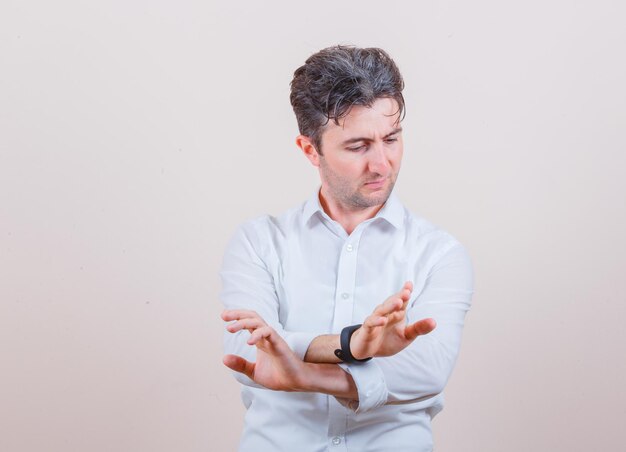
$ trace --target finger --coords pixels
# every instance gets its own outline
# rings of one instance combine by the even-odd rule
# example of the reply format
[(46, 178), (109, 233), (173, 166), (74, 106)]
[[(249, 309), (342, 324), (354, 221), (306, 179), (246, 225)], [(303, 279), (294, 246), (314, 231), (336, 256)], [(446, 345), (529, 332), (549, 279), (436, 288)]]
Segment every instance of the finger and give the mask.
[(242, 310), (235, 309), (231, 310), (224, 310), (221, 315), (221, 318), (226, 321), (238, 320), (246, 318), (255, 318), (259, 319), (263, 321), (263, 320), (255, 311), (249, 310)]
[(409, 340), (413, 340), (419, 336), (427, 334), (434, 330), (436, 326), (436, 321), (431, 318), (426, 318), (409, 325), (405, 329), (405, 337)]
[(413, 290), (413, 283), (410, 281), (406, 281), (401, 291), (400, 292), (400, 296), (405, 304), (407, 303), (410, 298), (411, 294)]
[(380, 316), (386, 316), (392, 313), (402, 309), (403, 304), (403, 300), (396, 294), (395, 296), (391, 296), (383, 303), (375, 308), (373, 315)]
[(244, 358), (234, 355), (225, 355), (223, 358), (223, 363), (229, 368), (234, 371), (239, 372), (244, 374), (253, 380), (254, 368), (255, 364), (244, 359)]
[[(401, 309), (405, 309), (410, 298), (413, 287), (412, 283), (409, 281), (407, 281), (401, 290), (395, 294), (389, 297), (383, 304), (379, 306), (380, 310), (378, 312), (375, 310), (376, 313), (382, 315), (387, 315), (393, 312)], [(400, 304), (398, 305), (396, 300), (400, 300)]]
[(291, 350), (284, 340), (274, 329), (269, 326), (264, 326), (253, 331), (249, 340), (248, 339), (248, 344), (255, 345), (266, 352), (273, 354), (278, 353), (284, 353)]
[(405, 314), (404, 309), (405, 305), (401, 299), (397, 297), (390, 297), (383, 304), (378, 306), (368, 319), (370, 320), (366, 326), (370, 328), (380, 326), (385, 326), (399, 322), (404, 318)]
[[(367, 330), (383, 326), (387, 323), (387, 318), (384, 316), (373, 315), (375, 314), (368, 316), (365, 320), (362, 326), (363, 327)], [(368, 333), (371, 331), (367, 331)]]
[[(266, 325), (262, 327), (258, 328), (251, 332), (251, 335), (247, 342), (250, 345), (255, 345), (263, 339), (274, 339), (270, 337), (275, 332), (272, 328)], [(269, 341), (272, 342), (274, 341)]]
[(255, 329), (259, 328), (266, 325), (260, 318), (244, 318), (237, 321), (226, 326), (226, 328), (229, 332), (234, 333), (241, 330), (245, 329), (251, 332)]

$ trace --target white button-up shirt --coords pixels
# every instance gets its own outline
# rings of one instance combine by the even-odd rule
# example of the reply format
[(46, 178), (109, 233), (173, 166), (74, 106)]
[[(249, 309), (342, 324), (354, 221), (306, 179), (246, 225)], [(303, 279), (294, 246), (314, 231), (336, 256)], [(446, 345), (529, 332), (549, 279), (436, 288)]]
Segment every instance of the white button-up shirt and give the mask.
[[(276, 217), (264, 216), (245, 223), (236, 231), (227, 248), (220, 273), (223, 285), (221, 299), (226, 309), (253, 309), (282, 336), (298, 356), (304, 357), (310, 342), (318, 335), (339, 334), (344, 327), (362, 322), (384, 300), (401, 289), (405, 281), (413, 281), (414, 287), (407, 311), (408, 322), (431, 317), (438, 325), (432, 333), (418, 338), (406, 349), (391, 357), (378, 358), (362, 363), (338, 364), (352, 375), (358, 391), (358, 402), (321, 394), (272, 391), (257, 385), (242, 374), (234, 373), (242, 385), (242, 398), (247, 410), (240, 448), (243, 452), (310, 451), (432, 451), (431, 418), (442, 409), (444, 387), (451, 373), (459, 350), (464, 318), (470, 306), (473, 284), (471, 264), (465, 249), (449, 234), (408, 211), (393, 193), (375, 217), (359, 224), (350, 235), (323, 211), (317, 191), (307, 202)], [(255, 360), (256, 348), (246, 344), (249, 332), (225, 333), (225, 353), (239, 355), (251, 361)]]

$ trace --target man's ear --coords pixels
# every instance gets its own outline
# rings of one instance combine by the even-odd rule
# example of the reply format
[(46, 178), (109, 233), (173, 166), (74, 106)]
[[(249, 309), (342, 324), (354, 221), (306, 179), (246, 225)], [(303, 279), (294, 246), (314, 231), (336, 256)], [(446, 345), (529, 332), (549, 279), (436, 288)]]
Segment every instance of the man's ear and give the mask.
[(295, 140), (298, 147), (302, 150), (304, 154), (314, 167), (319, 167), (319, 155), (312, 141), (309, 137), (303, 135), (299, 135)]

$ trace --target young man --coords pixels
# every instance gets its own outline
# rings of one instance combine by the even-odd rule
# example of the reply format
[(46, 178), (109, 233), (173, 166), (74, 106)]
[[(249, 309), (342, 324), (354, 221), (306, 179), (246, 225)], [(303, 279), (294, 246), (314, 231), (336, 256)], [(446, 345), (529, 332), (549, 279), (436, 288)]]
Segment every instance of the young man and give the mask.
[(319, 172), (322, 185), (307, 202), (277, 217), (263, 216), (241, 226), (229, 244), (223, 260), (221, 298), (226, 308), (221, 317), (230, 323), (226, 327), (224, 364), (233, 370), (242, 387), (242, 397), (247, 410), (240, 451), (432, 451), (431, 418), (443, 408), (442, 391), (450, 375), (458, 353), (465, 314), (470, 305), (473, 288), (471, 264), (464, 248), (449, 234), (407, 211), (392, 192), (400, 169), (403, 150), (401, 119), (404, 111), (403, 80), (394, 62), (382, 49), (335, 46), (314, 54), (295, 72), (291, 87), (291, 101), (301, 131), (295, 142)]

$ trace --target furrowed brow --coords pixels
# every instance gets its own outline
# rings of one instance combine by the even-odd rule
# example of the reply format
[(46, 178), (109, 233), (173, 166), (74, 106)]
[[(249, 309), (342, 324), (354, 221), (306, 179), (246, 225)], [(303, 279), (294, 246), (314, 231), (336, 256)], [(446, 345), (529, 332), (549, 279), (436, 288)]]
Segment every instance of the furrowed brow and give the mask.
[[(355, 137), (346, 140), (342, 142), (342, 146), (344, 146), (359, 142), (368, 142), (373, 141), (371, 138), (367, 137)], [(401, 132), (402, 132), (402, 128), (398, 127), (383, 137), (383, 139), (386, 139)]]
[(400, 133), (401, 131), (402, 133), (402, 128), (400, 127), (398, 127), (391, 132), (382, 138), (384, 139), (388, 138), (392, 136)]
[(352, 144), (359, 142), (367, 142), (372, 140), (370, 138), (362, 137), (356, 137), (354, 138), (348, 139), (342, 142), (342, 146), (344, 146)]

